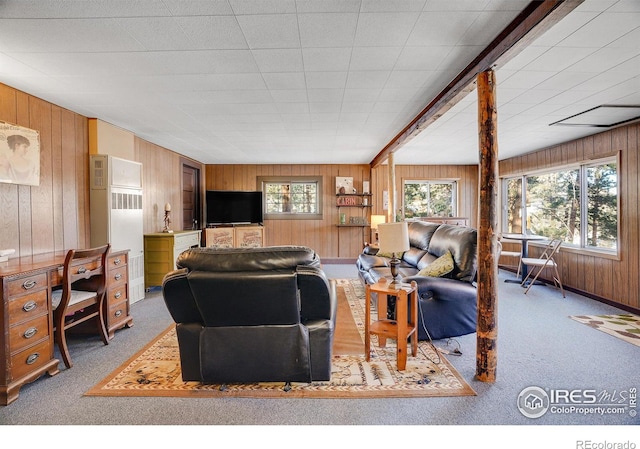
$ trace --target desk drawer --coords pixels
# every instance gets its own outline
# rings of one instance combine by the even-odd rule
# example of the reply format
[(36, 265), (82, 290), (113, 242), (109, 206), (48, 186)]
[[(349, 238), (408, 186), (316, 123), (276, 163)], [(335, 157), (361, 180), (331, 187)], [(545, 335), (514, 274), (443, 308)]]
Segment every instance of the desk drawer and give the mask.
[(26, 347), (43, 338), (48, 338), (49, 334), (48, 315), (41, 315), (41, 316), (27, 322), (14, 326), (10, 328), (10, 352), (14, 353)]
[(109, 274), (107, 281), (109, 288), (126, 283), (128, 274), (128, 270), (127, 266), (123, 266), (116, 269), (110, 269)]
[(107, 265), (110, 270), (114, 268), (116, 268), (124, 266), (128, 263), (126, 254), (121, 254), (117, 255), (109, 256), (107, 260)]
[(10, 300), (8, 309), (10, 326), (19, 323), (27, 321), (32, 319), (39, 315), (47, 315), (48, 310), (47, 297), (47, 290), (41, 290), (27, 295), (17, 297)]
[(22, 294), (47, 288), (47, 274), (45, 273), (35, 275), (21, 278), (10, 281), (8, 287), (9, 297), (17, 296)]
[(128, 307), (128, 302), (126, 296), (124, 301), (114, 304), (110, 303), (109, 306), (107, 319), (108, 327), (111, 328), (118, 325), (120, 322), (124, 321), (129, 318)]
[(112, 287), (110, 286), (107, 291), (107, 295), (106, 300), (109, 305), (118, 303), (122, 301), (126, 301), (128, 299), (127, 290), (127, 285), (125, 282), (124, 284)]
[(25, 375), (35, 371), (40, 367), (51, 361), (51, 341), (48, 339), (36, 345), (28, 348), (11, 356), (11, 375), (13, 379), (19, 379)]

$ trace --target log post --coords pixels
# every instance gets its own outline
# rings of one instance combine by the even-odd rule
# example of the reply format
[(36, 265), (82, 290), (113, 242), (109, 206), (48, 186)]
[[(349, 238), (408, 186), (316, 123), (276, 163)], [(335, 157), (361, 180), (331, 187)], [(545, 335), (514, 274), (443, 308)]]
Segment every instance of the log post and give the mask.
[(495, 73), (491, 70), (479, 73), (477, 78), (479, 135), (479, 189), (480, 193), (478, 239), (478, 276), (477, 293), (478, 297), (477, 332), (476, 378), (484, 382), (495, 382), (497, 366), (497, 285), (498, 279), (497, 256), (497, 237), (494, 231), (497, 227), (498, 193), (497, 183), (498, 169), (498, 149)]
[(388, 166), (388, 201), (387, 222), (391, 223), (396, 221), (396, 190), (395, 169), (394, 154), (390, 153), (387, 160)]

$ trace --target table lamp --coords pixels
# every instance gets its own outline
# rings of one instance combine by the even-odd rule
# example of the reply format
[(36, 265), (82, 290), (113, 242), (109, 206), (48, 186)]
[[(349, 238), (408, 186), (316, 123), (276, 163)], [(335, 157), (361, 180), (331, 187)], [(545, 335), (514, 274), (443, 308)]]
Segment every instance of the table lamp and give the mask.
[(170, 228), (171, 221), (170, 217), (171, 207), (170, 203), (166, 203), (164, 207), (165, 214), (164, 217), (164, 227), (163, 232), (167, 233), (171, 233), (173, 232)]
[(391, 269), (391, 273), (393, 280), (390, 285), (399, 284), (402, 282), (398, 279), (398, 266), (400, 262), (397, 255), (409, 250), (410, 248), (408, 232), (408, 224), (405, 222), (395, 222), (391, 223), (382, 223), (378, 225), (379, 245), (381, 252), (387, 252), (392, 254), (392, 258), (390, 262)]
[(374, 239), (374, 243), (378, 244), (378, 225), (386, 222), (386, 216), (384, 215), (371, 215), (371, 222), (370, 226), (373, 233)]

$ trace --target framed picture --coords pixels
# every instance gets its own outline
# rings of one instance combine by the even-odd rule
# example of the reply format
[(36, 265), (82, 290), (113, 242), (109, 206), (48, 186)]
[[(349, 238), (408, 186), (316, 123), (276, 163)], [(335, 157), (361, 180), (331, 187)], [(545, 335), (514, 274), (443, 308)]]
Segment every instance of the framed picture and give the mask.
[(336, 177), (336, 194), (351, 194), (355, 193), (353, 186), (353, 177)]
[(40, 149), (39, 132), (35, 130), (12, 124), (0, 122), (0, 182), (16, 184), (38, 186), (40, 179)]
[(261, 247), (263, 246), (263, 227), (255, 226), (249, 226), (245, 227), (238, 227), (235, 229), (236, 245), (238, 247), (250, 248)]

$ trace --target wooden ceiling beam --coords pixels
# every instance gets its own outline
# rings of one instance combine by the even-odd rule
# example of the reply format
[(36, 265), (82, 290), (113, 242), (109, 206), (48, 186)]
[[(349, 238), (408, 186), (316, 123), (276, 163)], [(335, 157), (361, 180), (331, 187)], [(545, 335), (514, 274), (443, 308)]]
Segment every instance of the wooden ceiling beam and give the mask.
[(474, 83), (478, 74), (487, 70), (503, 65), (518, 54), (540, 36), (576, 8), (583, 0), (538, 0), (530, 2), (525, 9), (442, 91), (397, 135), (382, 149), (370, 163), (372, 168), (379, 166), (388, 158), (389, 154), (395, 152), (450, 109), (470, 92), (474, 91)]

